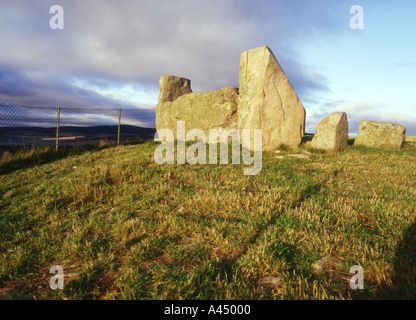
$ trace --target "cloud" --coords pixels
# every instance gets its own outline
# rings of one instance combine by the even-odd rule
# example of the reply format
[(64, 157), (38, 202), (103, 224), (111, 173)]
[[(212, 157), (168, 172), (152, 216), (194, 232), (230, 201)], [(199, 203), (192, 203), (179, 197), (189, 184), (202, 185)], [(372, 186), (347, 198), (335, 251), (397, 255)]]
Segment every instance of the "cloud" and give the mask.
[(7, 96), (29, 96), (35, 94), (31, 87), (22, 85), (22, 78), (19, 74), (18, 71), (13, 69), (6, 66), (0, 66), (0, 94)]
[(399, 113), (386, 112), (386, 106), (382, 103), (365, 102), (359, 101), (337, 100), (339, 101), (334, 101), (323, 104), (322, 107), (310, 110), (310, 114), (306, 126), (306, 132), (313, 133), (320, 121), (324, 119), (329, 114), (335, 112), (346, 112), (348, 117), (350, 135), (354, 136), (358, 133), (359, 125), (362, 120), (367, 120), (397, 123), (407, 128), (407, 135), (416, 135), (416, 117), (406, 116)]
[(320, 94), (325, 93), (329, 93), (331, 92), (329, 80), (322, 74), (313, 68), (302, 65), (300, 62), (291, 58), (287, 59), (284, 55), (281, 60), (279, 59), (287, 77), (291, 83), (298, 95), (303, 104), (316, 103), (318, 98)]
[[(133, 122), (133, 118), (140, 119), (140, 123), (149, 126), (154, 126), (154, 111), (144, 104), (142, 109), (137, 109), (137, 106), (131, 103), (95, 92), (87, 88), (79, 87), (73, 82), (63, 80), (50, 83), (49, 79), (61, 79), (65, 77), (55, 71), (45, 72), (39, 74), (35, 71), (28, 70), (20, 72), (15, 71), (11, 71), (5, 67), (0, 65), (0, 101), (18, 105), (45, 107), (57, 108), (59, 106), (64, 109), (71, 108), (95, 109), (122, 108), (125, 120), (130, 117), (129, 123)], [(80, 124), (82, 119), (78, 119)]]
[[(235, 1), (224, 2), (216, 0), (208, 2), (204, 1), (149, 1), (131, 1), (127, 2), (111, 1), (61, 1), (65, 11), (65, 30), (49, 30), (50, 15), (46, 15), (52, 2), (44, 1), (42, 5), (19, 1), (11, 3), (11, 7), (27, 8), (13, 22), (8, 19), (7, 23), (17, 26), (9, 28), (9, 32), (1, 36), (2, 43), (10, 43), (0, 54), (0, 61), (7, 61), (11, 64), (23, 67), (53, 68), (79, 76), (109, 77), (140, 82), (157, 82), (160, 75), (171, 73), (186, 76), (196, 80), (199, 86), (221, 85), (238, 80), (238, 63), (234, 65), (229, 61), (235, 61), (244, 47), (244, 37), (254, 37), (254, 31), (244, 20), (244, 15), (237, 16), (239, 7)], [(28, 6), (33, 8), (27, 11)]]
[[(127, 105), (133, 108), (154, 107), (157, 102), (159, 77), (165, 73), (191, 78), (194, 91), (205, 91), (228, 86), (238, 86), (240, 54), (244, 51), (266, 44), (271, 47), (302, 101), (313, 101), (319, 92), (330, 92), (330, 82), (320, 72), (302, 63), (302, 58), (295, 49), (303, 41), (320, 40), (320, 34), (333, 35), (340, 31), (335, 13), (339, 8), (330, 1), (319, 0), (313, 3), (309, 1), (269, 0), (250, 1), (246, 0), (212, 1), (193, 0), (125, 1), (61, 0), (59, 4), (64, 8), (65, 30), (51, 30), (49, 26), (50, 14), (49, 9), (56, 2), (49, 0), (35, 2), (23, 0), (3, 0), (0, 5), (0, 42), (2, 46), (0, 53), (0, 100), (23, 104), (83, 106), (114, 106)], [(137, 89), (137, 97), (131, 92)]]
[(395, 67), (402, 68), (416, 68), (416, 63), (412, 62), (397, 62), (399, 63), (395, 63)]

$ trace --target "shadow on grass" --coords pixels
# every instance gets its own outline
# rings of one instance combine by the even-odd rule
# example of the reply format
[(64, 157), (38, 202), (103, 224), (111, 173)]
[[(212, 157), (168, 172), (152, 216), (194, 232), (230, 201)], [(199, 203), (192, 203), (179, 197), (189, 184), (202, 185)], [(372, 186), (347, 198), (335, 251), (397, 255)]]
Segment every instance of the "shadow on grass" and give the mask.
[(350, 146), (354, 145), (355, 141), (356, 138), (348, 138), (348, 145)]
[[(48, 148), (34, 148), (34, 150), (26, 149), (14, 149), (9, 151), (17, 154), (22, 153), (22, 159), (17, 156), (13, 159), (5, 163), (0, 165), (0, 175), (4, 175), (12, 173), (17, 170), (31, 168), (41, 165), (51, 163), (55, 161), (64, 159), (71, 156), (80, 155), (92, 151), (99, 151), (105, 149), (112, 148), (116, 146), (115, 144), (107, 144), (102, 146), (93, 145), (78, 147), (63, 147), (58, 151)], [(144, 144), (145, 140), (138, 140), (136, 141), (127, 141), (121, 145), (127, 146), (130, 145)], [(25, 157), (25, 150), (27, 154)]]
[(397, 247), (393, 264), (394, 270), (390, 285), (386, 283), (382, 284), (376, 298), (381, 299), (408, 300), (412, 300), (416, 299), (416, 220), (404, 233), (402, 242)]
[(305, 134), (302, 139), (301, 142), (301, 144), (312, 141), (312, 140), (314, 136), (313, 134)]
[[(33, 152), (27, 151), (28, 155), (26, 156), (23, 154), (22, 158), (13, 159), (1, 165), (0, 166), (0, 175), (4, 175), (9, 174), (21, 169), (32, 168), (41, 165), (49, 163), (66, 158), (73, 155), (80, 155), (88, 151), (102, 149), (107, 147), (100, 147), (94, 146), (96, 147), (71, 148), (67, 148), (56, 151), (51, 149), (41, 150), (34, 150)], [(19, 151), (24, 152), (24, 148)]]

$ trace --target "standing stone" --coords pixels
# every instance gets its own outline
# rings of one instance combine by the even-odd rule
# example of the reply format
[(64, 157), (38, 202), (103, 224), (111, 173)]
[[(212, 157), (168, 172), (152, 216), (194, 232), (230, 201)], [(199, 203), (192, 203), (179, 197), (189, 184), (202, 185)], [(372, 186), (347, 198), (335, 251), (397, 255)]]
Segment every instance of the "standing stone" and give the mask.
[(159, 99), (158, 103), (161, 104), (165, 102), (172, 102), (181, 96), (185, 94), (192, 93), (191, 86), (191, 81), (188, 79), (173, 76), (169, 75), (165, 75), (161, 77), (159, 82), (160, 86), (160, 92)]
[(262, 146), (263, 150), (270, 150), (275, 149), (282, 145), (285, 145), (291, 148), (297, 148), (301, 142), (304, 133), (305, 125), (305, 110), (296, 93), (283, 71), (270, 48), (265, 46), (247, 51), (241, 54), (240, 61), (240, 78), (239, 76), (240, 91), (238, 109), (238, 129), (252, 129), (250, 149), (253, 150), (253, 135), (254, 129), (262, 129)]
[(175, 137), (177, 137), (177, 122), (181, 121), (185, 122), (185, 133), (193, 129), (199, 129), (203, 130), (206, 136), (206, 141), (209, 141), (209, 129), (223, 129), (227, 131), (237, 128), (238, 88), (230, 87), (204, 92), (192, 92), (189, 80), (170, 76), (163, 76), (160, 81), (160, 93), (159, 102), (156, 108), (156, 130), (167, 129), (172, 131)]
[(372, 121), (365, 120), (360, 122), (359, 130), (358, 135), (355, 141), (355, 145), (361, 145), (369, 147), (382, 148), (388, 149), (391, 148), (395, 148), (400, 149), (402, 146), (406, 136), (406, 128), (400, 125), (395, 123), (391, 123)]
[(316, 129), (315, 135), (310, 144), (310, 147), (317, 149), (332, 151), (336, 152), (340, 151), (343, 147), (348, 145), (348, 123), (347, 114), (344, 112), (336, 112), (329, 115), (322, 120), (318, 125)]

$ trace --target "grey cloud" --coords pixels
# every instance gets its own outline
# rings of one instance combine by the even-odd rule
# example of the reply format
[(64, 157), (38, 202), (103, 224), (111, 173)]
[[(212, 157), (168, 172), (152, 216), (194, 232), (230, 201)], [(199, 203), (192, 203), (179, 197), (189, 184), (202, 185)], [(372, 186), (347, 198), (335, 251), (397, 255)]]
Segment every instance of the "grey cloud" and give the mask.
[(398, 113), (384, 112), (385, 106), (381, 103), (367, 103), (344, 100), (337, 100), (339, 101), (334, 101), (323, 104), (322, 107), (317, 110), (312, 110), (311, 114), (308, 119), (306, 126), (306, 132), (315, 132), (316, 125), (329, 114), (335, 112), (346, 112), (348, 117), (350, 134), (354, 135), (358, 133), (359, 125), (362, 120), (369, 120), (385, 122), (392, 122), (400, 124), (407, 128), (407, 135), (416, 135), (416, 117), (404, 116)]
[(30, 96), (34, 94), (34, 92), (30, 86), (22, 85), (22, 78), (16, 70), (9, 68), (5, 66), (0, 66), (0, 93), (6, 96)]
[[(35, 81), (26, 75), (31, 73), (26, 70), (21, 72), (15, 71), (11, 72), (7, 72), (7, 68), (0, 66), (0, 80), (7, 78), (7, 82), (14, 85), (4, 85), (4, 81), (0, 82), (0, 101), (7, 101), (12, 103), (30, 105), (72, 107), (76, 106), (83, 107), (93, 106), (112, 107), (120, 107), (137, 108), (129, 103), (121, 102), (102, 95), (93, 91), (77, 86), (70, 81), (67, 81), (67, 75), (54, 71), (44, 71), (41, 75), (43, 79), (39, 79)], [(99, 83), (110, 87), (111, 80), (100, 79)], [(49, 79), (55, 79), (51, 82)]]
[(2, 77), (9, 75), (15, 83), (3, 81), (0, 88), (0, 99), (21, 103), (61, 105), (119, 105), (121, 102), (74, 85), (73, 79), (82, 79), (87, 83), (106, 89), (129, 83), (139, 88), (157, 93), (159, 77), (165, 73), (191, 78), (194, 91), (204, 91), (232, 85), (238, 87), (239, 57), (243, 51), (266, 44), (275, 52), (289, 79), (303, 102), (316, 99), (315, 92), (329, 92), (330, 86), (325, 76), (303, 64), (293, 48), (301, 41), (324, 34), (329, 37), (341, 31), (336, 18), (341, 10), (328, 0), (308, 1), (270, 0), (250, 1), (246, 0), (178, 1), (164, 0), (156, 1), (127, 1), (61, 0), (59, 4), (65, 9), (65, 30), (53, 30), (49, 29), (49, 7), (57, 3), (50, 0), (40, 2), (16, 0), (3, 0), (0, 6), (0, 28), (8, 31), (0, 33), (0, 43), (5, 44), (0, 53), (0, 65), (4, 66)]
[(285, 55), (279, 57), (279, 61), (287, 76), (298, 95), (300, 99), (304, 104), (311, 103), (316, 103), (317, 95), (323, 92), (331, 92), (329, 80), (323, 75), (316, 70), (312, 68), (307, 67), (303, 65), (296, 60), (291, 58), (287, 59)]

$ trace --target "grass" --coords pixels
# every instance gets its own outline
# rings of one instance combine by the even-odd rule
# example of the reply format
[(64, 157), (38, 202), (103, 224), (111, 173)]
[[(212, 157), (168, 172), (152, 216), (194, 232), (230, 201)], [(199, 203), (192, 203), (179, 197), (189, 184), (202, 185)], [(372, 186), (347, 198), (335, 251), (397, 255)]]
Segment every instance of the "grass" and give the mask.
[[(350, 145), (337, 154), (316, 152), (308, 159), (285, 158), (277, 160), (274, 152), (264, 153), (262, 173), (257, 176), (243, 176), (243, 165), (159, 165), (154, 162), (153, 155), (158, 142), (148, 141), (140, 144), (63, 150), (56, 153), (45, 148), (3, 154), (0, 161), (0, 299), (286, 299), (416, 299), (416, 213), (416, 143), (409, 141), (402, 150), (371, 149)], [(50, 290), (49, 285), (49, 268), (59, 264), (64, 268), (65, 281), (63, 290)], [(353, 290), (349, 287), (350, 267), (360, 265), (364, 270), (365, 290)], [(326, 268), (321, 272), (314, 270), (314, 263), (321, 259), (326, 260)], [(274, 279), (273, 285), (265, 285), (265, 279)]]

